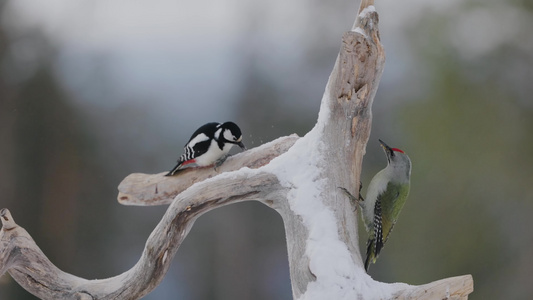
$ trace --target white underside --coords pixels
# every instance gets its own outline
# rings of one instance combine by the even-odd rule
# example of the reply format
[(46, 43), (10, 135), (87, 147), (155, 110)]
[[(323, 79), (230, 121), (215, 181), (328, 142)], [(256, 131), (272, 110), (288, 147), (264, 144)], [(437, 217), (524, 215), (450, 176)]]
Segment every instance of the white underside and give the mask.
[(225, 144), (222, 150), (218, 147), (216, 140), (212, 140), (208, 151), (204, 154), (194, 159), (196, 160), (196, 165), (201, 166), (207, 166), (212, 164), (224, 156), (228, 154), (233, 145), (234, 144), (228, 143)]
[(367, 231), (373, 226), (374, 218), (374, 208), (378, 195), (382, 193), (386, 190), (389, 179), (389, 175), (386, 169), (383, 169), (374, 176), (371, 181), (367, 189), (367, 193), (365, 199), (362, 204), (364, 212), (363, 213), (364, 223)]

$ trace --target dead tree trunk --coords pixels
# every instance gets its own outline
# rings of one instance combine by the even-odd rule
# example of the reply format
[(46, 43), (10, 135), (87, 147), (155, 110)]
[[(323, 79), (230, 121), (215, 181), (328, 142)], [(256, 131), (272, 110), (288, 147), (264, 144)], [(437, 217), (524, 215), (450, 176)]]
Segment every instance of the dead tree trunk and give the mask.
[(336, 187), (345, 187), (357, 194), (362, 161), (371, 126), (371, 108), (384, 66), (385, 56), (379, 37), (378, 15), (373, 6), (373, 0), (363, 0), (353, 28), (343, 36), (341, 49), (324, 94), (317, 122), (314, 128), (302, 138), (292, 136), (281, 138), (230, 158), (216, 171), (209, 168), (184, 171), (178, 177), (163, 177), (164, 173), (152, 175), (133, 174), (124, 179), (119, 188), (118, 202), (128, 205), (151, 205), (170, 204), (167, 211), (148, 239), (141, 258), (133, 268), (115, 277), (101, 280), (86, 280), (61, 271), (48, 260), (25, 230), (16, 224), (7, 209), (0, 210), (0, 216), (3, 226), (0, 235), (0, 275), (7, 272), (28, 291), (42, 299), (138, 299), (151, 291), (161, 282), (176, 252), (197, 218), (206, 212), (224, 205), (251, 200), (259, 201), (279, 212), (283, 219), (286, 233), (293, 295), (294, 299), (465, 299), (474, 289), (471, 275), (445, 279), (420, 286), (412, 286), (400, 283), (388, 284), (374, 281), (364, 270), (358, 244), (357, 217), (350, 202)]

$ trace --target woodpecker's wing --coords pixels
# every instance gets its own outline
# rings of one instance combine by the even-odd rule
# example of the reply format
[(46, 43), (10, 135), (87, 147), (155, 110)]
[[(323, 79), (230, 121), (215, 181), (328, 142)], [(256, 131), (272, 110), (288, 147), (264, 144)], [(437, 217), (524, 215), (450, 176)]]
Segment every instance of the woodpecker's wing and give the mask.
[(374, 218), (373, 222), (372, 233), (369, 238), (367, 242), (367, 246), (365, 264), (365, 270), (368, 271), (369, 266), (370, 262), (375, 263), (376, 260), (384, 244), (383, 234), (382, 211), (380, 194), (376, 200), (374, 208)]
[(384, 242), (383, 235), (383, 222), (381, 198), (378, 195), (378, 197), (375, 204), (374, 211), (374, 228), (373, 226), (374, 232), (374, 237), (373, 237), (375, 244), (375, 256), (376, 258), (379, 254), (382, 248), (385, 241)]
[(190, 144), (194, 144), (191, 146), (195, 146), (194, 145), (198, 140), (196, 142), (192, 141), (200, 135), (200, 134), (204, 134), (208, 138), (213, 138), (216, 131), (221, 124), (216, 122), (213, 122), (205, 124), (197, 129), (191, 136), (191, 137), (184, 147), (190, 146)]
[(195, 158), (203, 154), (208, 151), (210, 145), (216, 131), (221, 125), (220, 123), (212, 122), (203, 125), (196, 130), (192, 135), (189, 140), (185, 145), (183, 154), (179, 158), (175, 167), (164, 176), (171, 176), (175, 174), (182, 169), (184, 165), (195, 162)]
[(184, 163), (199, 156), (203, 154), (208, 150), (212, 140), (216, 131), (220, 125), (220, 123), (212, 122), (213, 123), (208, 123), (202, 126), (195, 131), (185, 146), (183, 155), (179, 158), (178, 162)]
[[(391, 182), (389, 182), (387, 187), (385, 191), (378, 196), (378, 200), (382, 199), (381, 203), (382, 215), (382, 224), (383, 244), (387, 241), (398, 219), (400, 213), (404, 205), (408, 195), (409, 191), (409, 184), (402, 184)], [(387, 198), (387, 201), (383, 200)]]
[(184, 156), (186, 156), (184, 160), (185, 161), (196, 158), (202, 155), (207, 152), (211, 144), (212, 139), (201, 139), (203, 140), (198, 140), (196, 143), (189, 145), (185, 148), (185, 152)]
[(165, 175), (168, 176), (172, 176), (176, 174), (179, 170), (183, 169), (185, 165), (192, 163), (196, 163), (195, 158), (203, 154), (208, 151), (210, 145), (212, 140), (208, 136), (203, 133), (198, 134), (192, 139), (189, 142), (184, 148), (184, 152), (179, 158), (175, 167)]

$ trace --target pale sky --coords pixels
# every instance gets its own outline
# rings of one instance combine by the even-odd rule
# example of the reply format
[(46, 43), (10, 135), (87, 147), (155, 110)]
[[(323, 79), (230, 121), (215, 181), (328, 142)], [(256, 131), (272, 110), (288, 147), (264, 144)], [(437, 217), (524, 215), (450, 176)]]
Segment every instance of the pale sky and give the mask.
[[(249, 50), (265, 51), (263, 67), (274, 73), (285, 73), (298, 72), (298, 65), (307, 65), (301, 53), (294, 51), (306, 37), (312, 36), (313, 24), (327, 24), (326, 33), (333, 35), (334, 42), (353, 22), (359, 2), (342, 0), (321, 8), (319, 12), (310, 12), (317, 2), (300, 0), (289, 1), (279, 0), (260, 2), (237, 0), (209, 1), (187, 1), (165, 0), (150, 1), (112, 0), (49, 0), (45, 1), (25, 0), (8, 1), (5, 22), (10, 28), (40, 28), (59, 48), (58, 71), (66, 86), (85, 99), (96, 101), (101, 91), (92, 96), (94, 85), (85, 81), (96, 68), (104, 68), (109, 77), (104, 81), (121, 96), (116, 98), (133, 100), (148, 97), (153, 101), (174, 101), (174, 97), (187, 98), (187, 89), (194, 90), (196, 101), (214, 97), (209, 91), (216, 90), (216, 95), (229, 102), (233, 91), (239, 83), (239, 69), (231, 67)], [(381, 35), (390, 37), (393, 41), (400, 36), (403, 27), (425, 10), (447, 9), (459, 1), (413, 0), (406, 2), (388, 0), (376, 2), (376, 7), (381, 16), (381, 27), (387, 28), (387, 32)], [(257, 39), (251, 39), (249, 49), (238, 48), (251, 32), (257, 32)], [(93, 57), (105, 58), (101, 66), (95, 66)], [(394, 74), (395, 62), (390, 62), (388, 66), (390, 74)], [(92, 85), (88, 91), (85, 84)]]

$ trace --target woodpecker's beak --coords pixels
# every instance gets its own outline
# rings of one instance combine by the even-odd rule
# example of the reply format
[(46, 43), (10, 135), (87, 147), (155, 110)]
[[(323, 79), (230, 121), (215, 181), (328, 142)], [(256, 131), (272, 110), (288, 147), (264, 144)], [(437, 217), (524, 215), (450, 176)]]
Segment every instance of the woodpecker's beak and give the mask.
[(380, 139), (379, 140), (381, 146), (384, 150), (388, 158), (392, 157), (394, 155), (392, 150), (391, 147), (390, 147), (384, 142)]
[(238, 142), (237, 144), (243, 151), (247, 150), (247, 149), (243, 143), (242, 142)]

